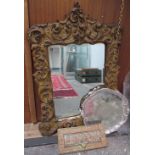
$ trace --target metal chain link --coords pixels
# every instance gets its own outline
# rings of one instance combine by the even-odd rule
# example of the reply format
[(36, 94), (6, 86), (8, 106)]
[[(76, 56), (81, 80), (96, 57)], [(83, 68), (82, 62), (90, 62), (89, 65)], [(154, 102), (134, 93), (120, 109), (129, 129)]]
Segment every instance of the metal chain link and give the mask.
[(121, 25), (121, 20), (122, 22), (124, 8), (125, 2), (125, 0), (121, 0), (120, 13), (119, 12), (118, 24), (118, 28), (116, 33), (116, 37), (119, 37)]

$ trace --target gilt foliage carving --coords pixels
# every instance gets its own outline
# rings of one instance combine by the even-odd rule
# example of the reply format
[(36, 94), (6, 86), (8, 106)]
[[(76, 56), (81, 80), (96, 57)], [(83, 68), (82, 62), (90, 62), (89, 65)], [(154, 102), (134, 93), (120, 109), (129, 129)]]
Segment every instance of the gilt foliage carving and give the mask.
[(38, 93), (40, 98), (42, 118), (39, 127), (40, 130), (43, 135), (50, 135), (56, 132), (58, 127), (65, 127), (67, 123), (71, 126), (76, 126), (82, 124), (82, 119), (80, 116), (76, 122), (75, 119), (76, 117), (72, 119), (66, 119), (61, 122), (56, 119), (55, 114), (53, 99), (53, 94), (52, 83), (50, 74), (48, 55), (48, 47), (51, 45), (65, 45), (75, 43), (73, 44), (91, 43), (89, 44), (101, 43), (105, 43), (106, 47), (105, 74), (105, 85), (110, 88), (117, 89), (117, 79), (119, 68), (117, 64), (118, 58), (118, 48), (120, 41), (121, 36), (116, 37), (117, 25), (111, 25), (103, 24), (85, 15), (82, 11), (79, 4), (77, 2), (73, 8), (71, 12), (66, 17), (64, 21), (59, 21), (52, 23), (45, 24), (35, 25), (30, 28), (28, 32), (28, 40), (29, 38), (31, 48), (33, 61), (33, 65), (35, 70), (33, 75), (35, 80), (38, 85)]

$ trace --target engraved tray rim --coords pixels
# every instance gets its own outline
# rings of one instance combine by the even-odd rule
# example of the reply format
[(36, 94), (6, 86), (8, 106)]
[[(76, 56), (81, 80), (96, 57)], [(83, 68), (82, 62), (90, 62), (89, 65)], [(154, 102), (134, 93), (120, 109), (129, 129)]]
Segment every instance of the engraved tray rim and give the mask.
[(109, 88), (107, 88), (103, 85), (99, 85), (97, 86), (92, 89), (84, 96), (83, 97), (81, 100), (80, 104), (80, 108), (79, 108), (84, 121), (84, 124), (87, 125), (84, 114), (83, 107), (83, 106), (87, 99), (89, 99), (89, 97), (91, 97), (95, 95), (99, 92), (102, 91), (111, 92), (113, 94), (117, 95), (123, 100), (125, 100), (122, 103), (123, 113), (123, 117), (122, 117), (123, 119), (117, 124), (116, 124), (113, 126), (105, 130), (105, 134), (107, 134), (107, 135), (118, 130), (123, 124), (127, 121), (130, 109), (129, 111), (129, 103), (127, 98), (121, 93), (117, 90), (113, 90)]

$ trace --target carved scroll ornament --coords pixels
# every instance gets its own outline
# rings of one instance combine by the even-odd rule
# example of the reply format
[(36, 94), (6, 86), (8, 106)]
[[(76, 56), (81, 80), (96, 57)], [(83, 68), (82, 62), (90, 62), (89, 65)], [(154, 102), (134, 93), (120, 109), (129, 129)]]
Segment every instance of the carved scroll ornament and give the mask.
[(37, 25), (32, 26), (29, 30), (28, 35), (32, 52), (33, 64), (35, 70), (33, 75), (35, 80), (38, 85), (38, 93), (40, 98), (41, 108), (41, 115), (42, 113), (41, 122), (39, 128), (43, 136), (44, 135), (50, 135), (56, 132), (59, 127), (75, 126), (83, 124), (82, 118), (80, 115), (75, 117), (65, 118), (61, 120), (56, 120), (55, 113), (53, 99), (53, 90), (51, 78), (50, 74), (48, 55), (48, 47), (52, 45), (58, 45), (77, 44), (88, 43), (92, 44), (99, 43), (104, 43), (106, 46), (105, 74), (104, 81), (106, 86), (113, 89), (117, 89), (117, 79), (119, 68), (117, 64), (118, 60), (118, 47), (120, 43), (120, 36), (116, 37), (117, 25), (109, 25), (103, 24), (85, 15), (80, 8), (80, 4), (76, 3), (71, 11), (64, 21), (59, 21), (52, 23)]

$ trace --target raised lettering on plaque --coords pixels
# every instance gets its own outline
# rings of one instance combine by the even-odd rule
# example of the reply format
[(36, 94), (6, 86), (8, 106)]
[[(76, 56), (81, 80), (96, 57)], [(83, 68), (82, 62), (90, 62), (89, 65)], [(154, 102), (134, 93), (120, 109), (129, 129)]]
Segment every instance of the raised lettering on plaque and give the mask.
[(82, 151), (86, 150), (99, 148), (107, 146), (107, 141), (106, 139), (104, 130), (103, 125), (99, 124), (94, 124), (96, 125), (85, 126), (69, 128), (61, 129), (58, 130), (58, 139), (59, 151), (62, 155), (62, 153), (66, 153), (73, 152)]

